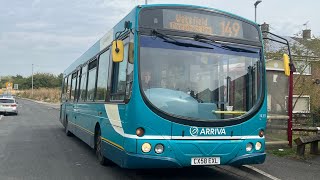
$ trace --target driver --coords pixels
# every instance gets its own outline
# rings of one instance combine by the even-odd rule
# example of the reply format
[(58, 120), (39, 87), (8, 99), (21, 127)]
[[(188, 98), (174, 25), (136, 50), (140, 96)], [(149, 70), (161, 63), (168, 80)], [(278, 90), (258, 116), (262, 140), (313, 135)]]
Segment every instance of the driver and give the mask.
[(151, 82), (151, 76), (152, 78), (151, 73), (150, 71), (145, 71), (143, 72), (142, 73), (142, 86), (144, 90), (149, 89), (152, 87)]

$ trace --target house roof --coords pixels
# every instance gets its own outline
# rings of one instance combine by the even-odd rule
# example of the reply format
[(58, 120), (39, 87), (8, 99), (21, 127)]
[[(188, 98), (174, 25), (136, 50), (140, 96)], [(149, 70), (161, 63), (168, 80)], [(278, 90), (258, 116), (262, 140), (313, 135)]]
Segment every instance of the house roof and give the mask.
[[(300, 38), (293, 37), (287, 36), (281, 36), (284, 38), (289, 42), (290, 47), (292, 55), (297, 56), (306, 56), (313, 57), (316, 55), (310, 50), (309, 50), (301, 43), (298, 41), (302, 39)], [(265, 41), (265, 46), (266, 52), (278, 52), (282, 50), (287, 50), (287, 49), (286, 45), (274, 41), (266, 40)], [(268, 33), (268, 38), (270, 38), (283, 42), (285, 41), (281, 39), (276, 37), (269, 34)], [(296, 48), (302, 50), (301, 54), (295, 54), (297, 53), (293, 50)], [(309, 52), (311, 51), (311, 53)]]

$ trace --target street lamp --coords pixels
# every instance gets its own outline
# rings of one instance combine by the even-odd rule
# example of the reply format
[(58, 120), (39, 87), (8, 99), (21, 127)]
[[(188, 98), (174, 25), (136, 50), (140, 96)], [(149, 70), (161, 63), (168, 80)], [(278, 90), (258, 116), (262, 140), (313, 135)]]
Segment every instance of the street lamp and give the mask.
[(257, 5), (262, 2), (262, 0), (258, 0), (254, 3), (255, 9), (255, 23), (256, 21), (256, 15)]
[(33, 68), (34, 64), (32, 64), (32, 99), (33, 97), (33, 88), (34, 84), (33, 75)]

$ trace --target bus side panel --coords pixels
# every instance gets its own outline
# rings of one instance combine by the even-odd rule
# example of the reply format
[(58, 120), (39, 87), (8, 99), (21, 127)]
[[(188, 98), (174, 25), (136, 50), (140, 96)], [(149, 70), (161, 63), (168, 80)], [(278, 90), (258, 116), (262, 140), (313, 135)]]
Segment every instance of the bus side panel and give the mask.
[(65, 111), (66, 117), (66, 121), (68, 121), (68, 128), (71, 132), (75, 134), (76, 132), (75, 126), (75, 122), (73, 108), (74, 104), (69, 102), (66, 102), (65, 105)]
[(94, 126), (93, 124), (99, 120), (97, 108), (98, 105), (96, 104), (78, 104), (77, 107), (76, 111), (77, 113), (77, 119), (76, 121), (78, 126), (77, 127), (77, 133), (78, 137), (92, 147), (94, 147)]

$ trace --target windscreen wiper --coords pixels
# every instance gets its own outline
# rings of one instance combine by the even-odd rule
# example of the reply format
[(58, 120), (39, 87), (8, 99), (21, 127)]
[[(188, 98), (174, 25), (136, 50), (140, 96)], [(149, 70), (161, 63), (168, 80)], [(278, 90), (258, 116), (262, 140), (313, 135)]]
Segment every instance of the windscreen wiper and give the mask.
[(159, 32), (155, 29), (151, 31), (151, 35), (158, 37), (164, 40), (165, 42), (173, 44), (180, 46), (187, 47), (202, 48), (209, 49), (213, 49), (215, 48), (204, 46), (198, 45), (190, 43), (181, 42), (169, 36)]
[[(227, 50), (238, 52), (254, 53), (258, 53), (257, 52), (241, 48), (237, 47), (234, 47), (220, 43), (217, 43), (216, 41), (205, 36), (200, 35), (196, 35), (193, 37), (195, 41), (197, 41), (205, 43), (210, 44), (215, 47), (221, 48)], [(212, 43), (216, 43), (220, 45), (220, 46), (214, 44)]]

